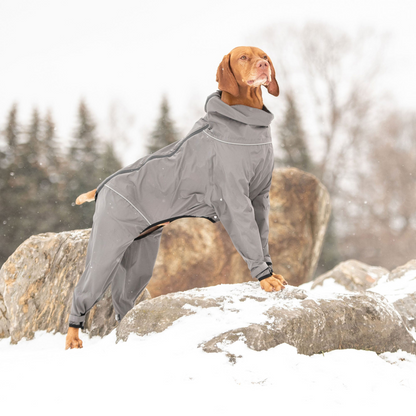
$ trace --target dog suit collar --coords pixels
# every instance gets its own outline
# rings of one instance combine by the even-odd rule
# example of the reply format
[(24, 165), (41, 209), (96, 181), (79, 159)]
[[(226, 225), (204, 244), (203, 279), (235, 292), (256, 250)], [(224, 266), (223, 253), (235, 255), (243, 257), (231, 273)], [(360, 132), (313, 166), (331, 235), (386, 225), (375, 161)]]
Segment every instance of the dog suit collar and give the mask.
[(269, 126), (275, 116), (263, 105), (263, 109), (259, 109), (242, 105), (237, 105), (231, 106), (223, 102), (221, 98), (222, 91), (218, 90), (207, 98), (204, 108), (207, 113), (217, 113), (228, 118), (248, 125), (265, 127)]

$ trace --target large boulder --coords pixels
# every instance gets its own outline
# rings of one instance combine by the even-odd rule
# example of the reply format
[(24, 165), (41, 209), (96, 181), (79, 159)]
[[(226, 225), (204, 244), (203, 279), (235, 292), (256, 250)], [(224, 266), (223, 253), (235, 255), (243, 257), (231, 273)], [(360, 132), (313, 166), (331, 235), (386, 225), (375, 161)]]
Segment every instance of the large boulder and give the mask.
[[(211, 288), (197, 289), (165, 295), (144, 301), (129, 311), (116, 330), (116, 342), (126, 341), (131, 334), (142, 335), (163, 331), (177, 321), (193, 314), (203, 314), (203, 309), (210, 308), (213, 324), (204, 323), (212, 331), (223, 312), (225, 321), (232, 322), (229, 329), (221, 332), (199, 345), (206, 352), (226, 352), (232, 361), (237, 359), (227, 352), (229, 345), (241, 340), (250, 348), (258, 351), (270, 349), (282, 343), (286, 343), (296, 347), (299, 353), (310, 355), (333, 350), (350, 348), (370, 350), (378, 353), (401, 350), (416, 353), (416, 342), (392, 304), (382, 295), (370, 292), (362, 293), (322, 295), (290, 286), (279, 292), (268, 293), (261, 290), (257, 281), (231, 285), (221, 285)], [(230, 315), (235, 317), (233, 322)]]
[(274, 169), (270, 195), (270, 222), (269, 247), (275, 272), (282, 274), (291, 285), (297, 286), (311, 280), (315, 272), (320, 255), (325, 234), (331, 210), (329, 193), (321, 182), (313, 175), (294, 168)]
[[(11, 336), (11, 343), (16, 343), (24, 337), (32, 340), (35, 331), (42, 330), (66, 333), (68, 329), (68, 319), (72, 301), (73, 290), (84, 270), (86, 250), (91, 230), (76, 230), (76, 231), (57, 233), (48, 233), (32, 236), (17, 248), (0, 270), (0, 337), (6, 337)], [(85, 330), (90, 336), (97, 335), (104, 336), (113, 330), (116, 325), (111, 298), (111, 286), (97, 304), (86, 314)], [(150, 294), (146, 290), (136, 302), (149, 298)]]

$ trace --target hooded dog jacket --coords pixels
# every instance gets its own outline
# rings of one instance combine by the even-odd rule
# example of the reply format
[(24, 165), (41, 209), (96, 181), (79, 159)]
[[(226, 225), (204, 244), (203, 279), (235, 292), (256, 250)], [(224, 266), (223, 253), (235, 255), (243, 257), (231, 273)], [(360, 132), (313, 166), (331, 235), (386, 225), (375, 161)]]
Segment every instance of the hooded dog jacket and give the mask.
[[(150, 279), (160, 240), (149, 237), (161, 235), (161, 228), (143, 237), (136, 236), (155, 225), (185, 217), (202, 217), (214, 222), (221, 221), (237, 250), (246, 262), (253, 278), (260, 279), (271, 276), (272, 266), (268, 245), (269, 225), (269, 192), (271, 184), (274, 159), (270, 128), (273, 116), (265, 106), (262, 110), (242, 105), (229, 106), (221, 100), (221, 90), (208, 96), (205, 105), (206, 115), (198, 120), (186, 137), (140, 159), (105, 179), (97, 188), (96, 197), (97, 204), (93, 222), (94, 241), (98, 239), (99, 231), (94, 234), (94, 227), (100, 218), (97, 210), (102, 198), (106, 199), (106, 214), (118, 227), (115, 238), (122, 247), (111, 253), (103, 243), (90, 241), (87, 254), (86, 274), (93, 273), (93, 262), (89, 258), (101, 243), (108, 254), (101, 257), (114, 257), (118, 259), (106, 268), (114, 274), (104, 281), (100, 288), (88, 289), (92, 276), (82, 276), (75, 290), (69, 326), (82, 326), (85, 313), (96, 303), (98, 298), (117, 274), (117, 261), (128, 273), (122, 278), (130, 281), (127, 265), (142, 255), (140, 269), (147, 269), (147, 276), (140, 285), (129, 291), (125, 287), (117, 292), (124, 294), (131, 292), (131, 299), (122, 307), (113, 286), (112, 293), (116, 311), (123, 315), (133, 306), (134, 301)], [(128, 231), (130, 240), (121, 235), (131, 221), (136, 221), (136, 229)], [(131, 254), (125, 249), (133, 250), (134, 245), (136, 252)], [(83, 294), (89, 290), (96, 293)], [(155, 247), (147, 247), (151, 242)]]

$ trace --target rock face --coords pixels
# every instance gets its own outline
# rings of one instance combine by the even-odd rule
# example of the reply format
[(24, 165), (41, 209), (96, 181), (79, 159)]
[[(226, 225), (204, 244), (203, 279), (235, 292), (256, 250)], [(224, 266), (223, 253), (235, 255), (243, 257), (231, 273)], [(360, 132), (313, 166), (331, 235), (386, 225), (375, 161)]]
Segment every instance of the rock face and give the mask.
[[(227, 346), (237, 341), (243, 341), (249, 348), (259, 351), (272, 348), (282, 343), (287, 343), (296, 347), (299, 353), (310, 355), (333, 350), (350, 348), (371, 350), (378, 353), (401, 350), (416, 353), (416, 341), (407, 329), (401, 317), (390, 302), (382, 295), (370, 292), (365, 293), (335, 294), (326, 297), (289, 286), (280, 292), (268, 293), (261, 290), (257, 282), (247, 282), (233, 285), (221, 285), (214, 288), (196, 289), (185, 292), (179, 292), (144, 301), (131, 310), (116, 329), (117, 341), (126, 341), (131, 333), (143, 335), (164, 330), (180, 318), (196, 313), (206, 308), (224, 308), (244, 316), (247, 309), (251, 312), (251, 321), (221, 333), (199, 346), (206, 352), (227, 352)], [(228, 354), (231, 360), (236, 359)]]
[(297, 286), (311, 280), (316, 269), (322, 246), (331, 209), (329, 194), (324, 186), (315, 176), (294, 168), (286, 168), (284, 169), (275, 169), (273, 173), (273, 180), (270, 192), (270, 220), (269, 248), (273, 263), (273, 268), (276, 273), (282, 274), (291, 285)]
[(362, 292), (374, 286), (381, 277), (389, 274), (388, 270), (381, 267), (370, 266), (357, 260), (349, 260), (339, 264), (333, 269), (315, 279), (311, 287), (313, 289), (319, 286), (322, 286), (327, 279), (332, 279), (337, 283), (343, 286), (348, 290)]
[(7, 310), (4, 304), (3, 296), (0, 293), (0, 338), (6, 338), (10, 336), (9, 327), (9, 322), (7, 314)]
[[(42, 330), (66, 333), (68, 329), (68, 318), (72, 301), (72, 293), (84, 269), (86, 252), (90, 230), (77, 230), (72, 232), (48, 233), (33, 236), (24, 242), (7, 261), (0, 270), (0, 337), (6, 337), (11, 336), (11, 343), (16, 343), (24, 337), (32, 339), (35, 331)], [(106, 335), (116, 326), (111, 299), (111, 287), (91, 310), (86, 317), (85, 332), (89, 333), (90, 337), (94, 335)], [(151, 296), (146, 290), (136, 303)]]

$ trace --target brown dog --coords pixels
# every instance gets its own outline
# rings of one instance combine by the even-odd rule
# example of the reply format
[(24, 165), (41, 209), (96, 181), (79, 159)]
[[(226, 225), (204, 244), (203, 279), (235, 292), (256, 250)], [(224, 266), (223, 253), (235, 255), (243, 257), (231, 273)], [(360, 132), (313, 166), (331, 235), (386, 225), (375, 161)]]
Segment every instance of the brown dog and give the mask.
[[(218, 83), (218, 87), (222, 92), (221, 100), (229, 105), (244, 105), (259, 109), (263, 109), (263, 104), (261, 86), (264, 85), (267, 89), (269, 93), (275, 96), (279, 96), (279, 88), (275, 78), (275, 71), (271, 60), (261, 49), (254, 47), (236, 47), (229, 54), (225, 55), (217, 70), (216, 80)], [(273, 276), (259, 281), (262, 289), (269, 292), (282, 290), (287, 283), (284, 278), (280, 275), (273, 273)], [(66, 339), (66, 349), (71, 348), (82, 348), (82, 342), (79, 338), (79, 329), (75, 328), (69, 327)], [(76, 200), (76, 204), (80, 205), (86, 202), (90, 202), (95, 199), (96, 189), (79, 196)], [(143, 236), (153, 231), (157, 228), (169, 224), (169, 222), (158, 225), (141, 234)]]

